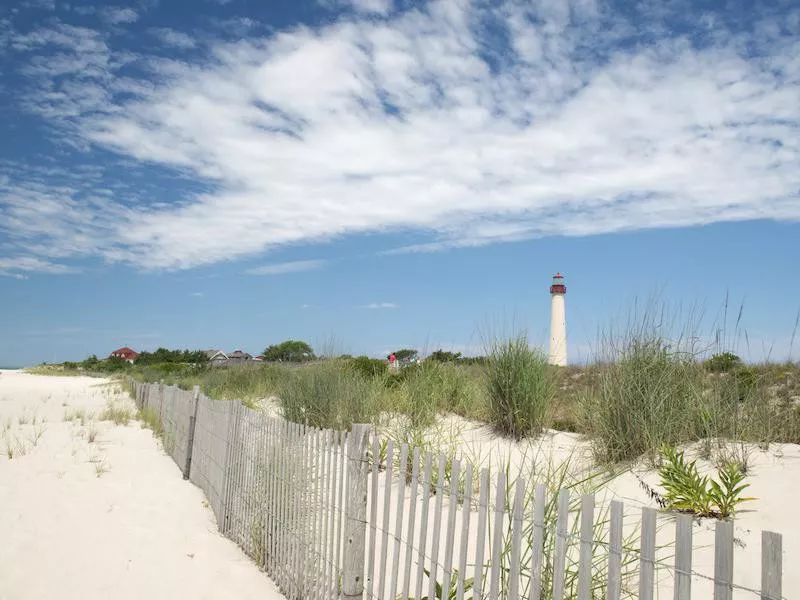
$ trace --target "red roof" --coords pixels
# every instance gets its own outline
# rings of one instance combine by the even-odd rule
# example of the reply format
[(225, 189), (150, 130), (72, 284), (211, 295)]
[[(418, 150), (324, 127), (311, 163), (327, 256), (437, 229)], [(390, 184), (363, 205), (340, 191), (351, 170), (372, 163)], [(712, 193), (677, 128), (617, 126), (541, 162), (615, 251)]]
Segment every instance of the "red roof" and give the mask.
[(134, 359), (138, 357), (138, 353), (130, 348), (126, 347), (123, 347), (118, 349), (111, 353), (112, 356), (114, 356), (126, 359)]

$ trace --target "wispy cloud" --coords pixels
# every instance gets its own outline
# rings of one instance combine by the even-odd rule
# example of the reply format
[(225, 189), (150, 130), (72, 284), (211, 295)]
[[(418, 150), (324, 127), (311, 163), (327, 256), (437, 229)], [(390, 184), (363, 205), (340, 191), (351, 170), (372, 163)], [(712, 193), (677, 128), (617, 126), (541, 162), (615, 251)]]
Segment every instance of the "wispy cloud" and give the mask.
[[(106, 33), (57, 23), (10, 39), (21, 69), (31, 83), (18, 102), (57, 130), (63, 142), (85, 151), (95, 146), (113, 152), (134, 165), (157, 165), (203, 185), (172, 204), (145, 202), (130, 188), (102, 196), (95, 180), (67, 186), (25, 179), (12, 171), (0, 188), (0, 216), (12, 215), (22, 230), (6, 225), (14, 252), (52, 260), (51, 247), (66, 255), (73, 227), (81, 232), (76, 252), (153, 269), (177, 269), (251, 256), (285, 245), (323, 241), (362, 233), (410, 230), (422, 234), (420, 243), (397, 251), (431, 251), (552, 235), (586, 235), (644, 228), (684, 226), (745, 219), (800, 220), (800, 143), (796, 134), (800, 111), (800, 10), (787, 9), (777, 16), (753, 7), (746, 30), (720, 12), (699, 20), (688, 3), (668, 3), (655, 12), (649, 2), (623, 13), (604, 2), (584, 2), (578, 11), (568, 2), (508, 3), (431, 2), (424, 7), (393, 12), (391, 2), (358, 0), (345, 19), (311, 30), (302, 27), (264, 38), (209, 42), (211, 53), (190, 63), (118, 50)], [(264, 266), (260, 274), (276, 274), (319, 267), (305, 267)], [(112, 18), (118, 24), (137, 15), (125, 13)], [(142, 69), (124, 70), (132, 60)]]
[(191, 293), (190, 296), (195, 297), (203, 297), (205, 293), (197, 291)]
[(0, 276), (8, 276), (20, 279), (28, 278), (26, 273), (34, 272), (52, 274), (63, 274), (77, 272), (75, 268), (65, 265), (51, 262), (34, 257), (28, 256), (19, 256), (21, 257), (8, 258), (0, 257)]
[(99, 13), (109, 24), (114, 25), (136, 22), (139, 17), (138, 13), (132, 9), (128, 8), (114, 7), (107, 7), (100, 9)]
[(181, 49), (191, 49), (197, 46), (194, 39), (186, 33), (169, 28), (152, 28), (148, 32), (161, 41), (164, 45)]
[(390, 302), (380, 302), (378, 303), (371, 303), (363, 306), (363, 308), (370, 309), (395, 309), (399, 307), (397, 304)]
[(309, 271), (319, 269), (328, 262), (324, 260), (306, 260), (304, 261), (296, 261), (272, 264), (262, 266), (250, 269), (246, 271), (247, 274), (260, 275), (278, 275), (283, 274)]

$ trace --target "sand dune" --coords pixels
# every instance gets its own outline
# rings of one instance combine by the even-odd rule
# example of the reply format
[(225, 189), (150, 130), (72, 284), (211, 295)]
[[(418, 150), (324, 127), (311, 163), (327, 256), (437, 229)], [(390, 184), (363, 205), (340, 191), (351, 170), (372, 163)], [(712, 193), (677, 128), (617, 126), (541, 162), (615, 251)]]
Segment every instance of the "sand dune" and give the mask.
[[(116, 393), (108, 381), (81, 377), (43, 377), (5, 370), (0, 377), (0, 600), (24, 600), (42, 598), (118, 599), (229, 598), (282, 599), (274, 584), (235, 545), (220, 535), (201, 490), (183, 480), (173, 461), (163, 454), (152, 434), (134, 422), (122, 427), (96, 419), (111, 397), (133, 408), (129, 399)], [(65, 422), (65, 414), (76, 419)]]

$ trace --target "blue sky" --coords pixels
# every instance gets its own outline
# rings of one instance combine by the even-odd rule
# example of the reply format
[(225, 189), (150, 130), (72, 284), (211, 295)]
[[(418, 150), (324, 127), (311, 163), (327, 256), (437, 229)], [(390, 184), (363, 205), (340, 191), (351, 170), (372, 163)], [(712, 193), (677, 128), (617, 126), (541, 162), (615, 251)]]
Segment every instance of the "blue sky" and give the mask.
[(800, 303), (800, 16), (793, 2), (602, 2), (593, 0), (489, 1), (327, 0), (254, 2), (207, 0), (190, 4), (153, 0), (125, 5), (32, 0), (0, 6), (0, 366), (104, 355), (122, 344), (143, 350), (162, 346), (259, 350), (288, 337), (309, 339), (319, 348), (380, 355), (400, 346), (480, 352), (484, 337), (524, 326), (538, 344), (547, 339), (549, 275), (558, 270), (567, 274), (568, 327), (573, 361), (590, 357), (598, 329), (623, 320), (635, 302), (655, 296), (675, 313), (701, 315), (700, 336), (712, 340), (724, 299), (745, 311), (735, 349), (753, 359), (799, 357), (791, 336)]

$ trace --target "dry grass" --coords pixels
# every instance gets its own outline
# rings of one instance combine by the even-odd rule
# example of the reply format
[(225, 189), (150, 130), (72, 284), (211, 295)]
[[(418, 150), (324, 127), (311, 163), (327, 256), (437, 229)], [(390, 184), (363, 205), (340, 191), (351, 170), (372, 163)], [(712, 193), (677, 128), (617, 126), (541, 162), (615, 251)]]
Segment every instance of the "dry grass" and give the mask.
[(102, 421), (111, 421), (118, 425), (126, 426), (134, 417), (134, 414), (132, 410), (126, 406), (124, 406), (120, 403), (110, 399), (106, 406), (100, 414), (98, 418)]

